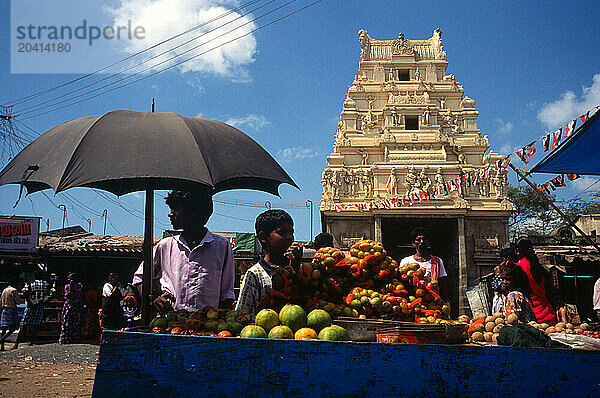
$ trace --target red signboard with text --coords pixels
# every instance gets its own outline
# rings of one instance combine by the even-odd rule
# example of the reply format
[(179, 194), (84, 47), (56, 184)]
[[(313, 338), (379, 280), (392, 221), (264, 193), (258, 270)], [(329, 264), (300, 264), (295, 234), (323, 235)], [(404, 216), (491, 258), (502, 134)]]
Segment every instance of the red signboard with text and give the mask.
[(0, 252), (34, 252), (39, 240), (39, 217), (4, 216), (0, 216)]

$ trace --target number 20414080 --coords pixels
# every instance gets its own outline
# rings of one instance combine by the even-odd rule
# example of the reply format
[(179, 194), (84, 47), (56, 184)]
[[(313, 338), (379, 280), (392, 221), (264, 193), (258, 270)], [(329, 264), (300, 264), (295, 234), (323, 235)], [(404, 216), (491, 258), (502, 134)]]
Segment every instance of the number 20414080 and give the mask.
[(71, 43), (18, 43), (18, 52), (30, 53), (33, 52), (39, 53), (48, 52), (59, 52), (57, 53), (70, 52), (71, 50)]

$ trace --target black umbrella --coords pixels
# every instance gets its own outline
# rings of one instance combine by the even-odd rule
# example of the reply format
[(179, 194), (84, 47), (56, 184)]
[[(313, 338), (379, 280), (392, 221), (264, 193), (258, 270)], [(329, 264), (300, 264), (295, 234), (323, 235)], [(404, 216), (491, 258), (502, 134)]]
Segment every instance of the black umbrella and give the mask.
[[(119, 195), (142, 190), (146, 190), (145, 234), (144, 245), (144, 291), (150, 293), (150, 281), (153, 225), (153, 190), (172, 189), (190, 190), (197, 189), (210, 190), (214, 193), (231, 189), (253, 189), (267, 192), (277, 195), (279, 184), (286, 183), (298, 187), (279, 164), (255, 141), (237, 129), (224, 123), (208, 119), (190, 118), (169, 112), (161, 113), (149, 113), (124, 110), (116, 110), (103, 115), (88, 116), (69, 121), (51, 129), (36, 139), (11, 160), (0, 173), (0, 185), (15, 183), (27, 188), (28, 193), (50, 188), (58, 192), (74, 187), (89, 187), (103, 189)], [(148, 303), (149, 294), (144, 293), (143, 302)], [(149, 305), (144, 305), (147, 320)]]

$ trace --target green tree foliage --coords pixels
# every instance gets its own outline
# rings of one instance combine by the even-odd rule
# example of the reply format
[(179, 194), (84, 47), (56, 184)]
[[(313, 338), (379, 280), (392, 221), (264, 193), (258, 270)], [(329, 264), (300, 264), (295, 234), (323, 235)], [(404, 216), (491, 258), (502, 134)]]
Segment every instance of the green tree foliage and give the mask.
[(568, 222), (563, 218), (549, 205), (548, 201), (552, 201), (569, 219), (574, 220), (580, 215), (589, 214), (600, 213), (600, 192), (596, 191), (590, 193), (588, 200), (583, 199), (579, 196), (569, 200), (558, 201), (555, 196), (542, 190), (537, 190), (526, 185), (518, 187), (508, 186), (508, 197), (515, 206), (516, 210), (511, 216), (509, 220), (509, 230), (512, 237), (524, 234), (536, 236), (549, 236), (553, 230), (568, 225)]

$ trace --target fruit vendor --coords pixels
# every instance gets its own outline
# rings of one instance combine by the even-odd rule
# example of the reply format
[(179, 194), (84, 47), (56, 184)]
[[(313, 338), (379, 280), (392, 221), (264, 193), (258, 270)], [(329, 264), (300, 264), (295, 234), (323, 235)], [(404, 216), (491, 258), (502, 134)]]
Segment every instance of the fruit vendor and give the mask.
[(407, 264), (415, 263), (426, 270), (426, 275), (437, 281), (439, 286), (440, 296), (445, 302), (448, 299), (447, 294), (447, 288), (446, 284), (447, 274), (442, 259), (432, 254), (431, 255), (430, 237), (429, 232), (424, 227), (417, 227), (411, 232), (410, 239), (412, 244), (416, 251), (414, 255), (403, 258), (400, 263), (400, 267), (401, 267)]
[[(213, 211), (212, 196), (206, 192), (171, 191), (165, 200), (170, 209), (169, 217), (174, 229), (182, 229), (181, 234), (162, 239), (154, 248), (153, 264), (156, 290), (159, 294), (154, 301), (155, 309), (162, 313), (182, 309), (193, 312), (208, 306), (215, 308), (231, 308), (235, 297), (234, 290), (234, 259), (231, 245), (227, 239), (210, 232), (205, 226)], [(141, 292), (143, 269), (143, 262), (133, 276), (133, 285)]]
[(256, 234), (265, 253), (254, 266), (247, 271), (243, 279), (238, 300), (236, 304), (236, 310), (247, 310), (255, 314), (260, 305), (261, 301), (267, 297), (273, 288), (272, 276), (279, 268), (290, 267), (295, 270), (299, 269), (303, 251), (302, 245), (294, 241), (293, 221), (290, 215), (283, 210), (268, 210), (258, 216), (255, 224)]

